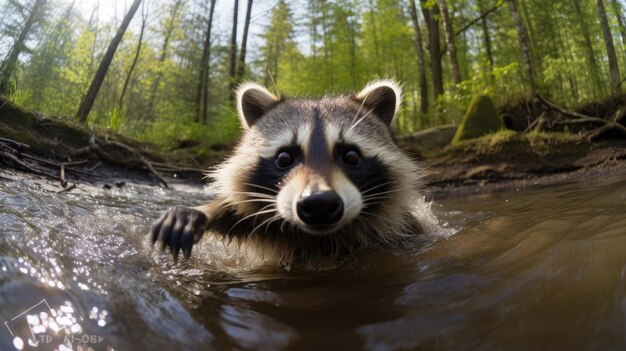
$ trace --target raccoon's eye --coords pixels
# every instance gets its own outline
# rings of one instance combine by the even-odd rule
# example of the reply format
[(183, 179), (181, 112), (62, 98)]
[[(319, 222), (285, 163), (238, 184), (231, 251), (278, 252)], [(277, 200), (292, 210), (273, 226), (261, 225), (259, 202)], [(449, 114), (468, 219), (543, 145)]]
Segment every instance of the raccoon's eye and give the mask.
[(276, 165), (280, 168), (286, 168), (292, 165), (294, 161), (294, 157), (289, 152), (285, 151), (282, 151), (277, 155), (276, 160)]
[(359, 165), (361, 158), (360, 154), (355, 150), (352, 149), (345, 152), (342, 159), (345, 164), (349, 166), (355, 167)]

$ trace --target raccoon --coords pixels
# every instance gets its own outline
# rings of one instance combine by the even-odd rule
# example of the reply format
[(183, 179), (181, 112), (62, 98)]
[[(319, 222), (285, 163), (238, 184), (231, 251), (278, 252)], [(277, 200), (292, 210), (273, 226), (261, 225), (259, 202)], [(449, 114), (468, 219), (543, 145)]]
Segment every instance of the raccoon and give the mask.
[(390, 126), (401, 105), (403, 89), (393, 80), (375, 80), (356, 94), (324, 97), (319, 99), (277, 97), (260, 84), (249, 82), (240, 85), (236, 91), (237, 110), (244, 133), (232, 155), (208, 174), (214, 179), (215, 198), (208, 204), (192, 208), (172, 207), (155, 222), (152, 232), (152, 243), (159, 241), (164, 249), (168, 246), (176, 260), (180, 251), (189, 259), (193, 245), (207, 233), (222, 239), (247, 243), (263, 254), (283, 262), (342, 255), (364, 247), (397, 247), (424, 231), (416, 205), (420, 200), (421, 169), (394, 141)]

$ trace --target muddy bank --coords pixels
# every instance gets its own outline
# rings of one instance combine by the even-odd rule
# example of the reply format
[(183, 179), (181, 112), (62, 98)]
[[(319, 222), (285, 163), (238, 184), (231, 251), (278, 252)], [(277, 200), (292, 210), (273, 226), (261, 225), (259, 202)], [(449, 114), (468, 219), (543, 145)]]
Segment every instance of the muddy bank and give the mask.
[(524, 134), (508, 131), (444, 148), (421, 159), (428, 175), (426, 179), (428, 194), (433, 198), (441, 198), (487, 192), (513, 190), (528, 187), (566, 183), (591, 178), (606, 177), (616, 175), (626, 175), (626, 141), (619, 139), (606, 139), (594, 141), (575, 135), (559, 133), (536, 133)]
[[(5, 177), (14, 177), (15, 173), (6, 170), (14, 170), (45, 178), (50, 181), (57, 181), (61, 191), (67, 191), (77, 184), (84, 183), (97, 184), (106, 188), (115, 186), (120, 187), (129, 182), (167, 187), (169, 183), (190, 182), (201, 184), (203, 176), (202, 165), (193, 157), (193, 153), (183, 149), (165, 151), (155, 145), (135, 140), (107, 130), (98, 129), (93, 130), (72, 121), (49, 117), (38, 112), (18, 107), (0, 96), (0, 168), (5, 168)], [(223, 153), (216, 152), (215, 159), (219, 159)]]

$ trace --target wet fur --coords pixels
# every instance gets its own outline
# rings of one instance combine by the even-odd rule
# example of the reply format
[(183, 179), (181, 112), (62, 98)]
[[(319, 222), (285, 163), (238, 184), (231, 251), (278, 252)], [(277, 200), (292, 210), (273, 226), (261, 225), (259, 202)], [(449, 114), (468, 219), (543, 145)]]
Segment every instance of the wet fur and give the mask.
[[(368, 85), (361, 93), (345, 96), (330, 96), (317, 100), (276, 97), (272, 102), (259, 95), (259, 106), (248, 107), (251, 113), (263, 115), (257, 120), (241, 120), (246, 129), (231, 157), (211, 171), (208, 175), (213, 178), (216, 196), (210, 204), (196, 208), (207, 216), (206, 230), (212, 236), (246, 244), (266, 259), (288, 262), (318, 257), (337, 256), (365, 247), (397, 247), (423, 231), (415, 205), (420, 196), (420, 167), (399, 149), (388, 125), (399, 107), (399, 100), (385, 104), (379, 101), (367, 102)], [(359, 169), (343, 168), (321, 157), (313, 169), (316, 177), (328, 177), (324, 172), (342, 175), (356, 187), (364, 199), (362, 211), (353, 221), (329, 235), (311, 235), (292, 223), (284, 221), (273, 208), (278, 193), (295, 173), (302, 175), (309, 171), (301, 164), (283, 174), (274, 167), (275, 150), (300, 144), (307, 146), (312, 142), (319, 143), (307, 151), (310, 156), (327, 146), (330, 160), (337, 159), (346, 145), (356, 145), (363, 155)], [(197, 230), (195, 242), (203, 235)], [(153, 240), (157, 240), (161, 234), (153, 234)], [(176, 254), (179, 248), (170, 246)], [(169, 243), (160, 238), (166, 247)], [(239, 104), (239, 110), (246, 109)], [(321, 140), (329, 145), (322, 145)]]

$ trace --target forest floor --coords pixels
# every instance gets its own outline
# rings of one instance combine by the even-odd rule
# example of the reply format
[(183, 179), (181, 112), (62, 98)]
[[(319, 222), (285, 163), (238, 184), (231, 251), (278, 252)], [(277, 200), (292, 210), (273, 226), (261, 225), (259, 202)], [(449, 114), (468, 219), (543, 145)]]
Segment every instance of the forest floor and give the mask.
[[(230, 150), (222, 145), (202, 149), (202, 160), (198, 162), (198, 146), (166, 151), (156, 145), (141, 142), (104, 130), (92, 130), (65, 120), (58, 119), (20, 108), (0, 98), (0, 177), (12, 179), (27, 177), (46, 180), (58, 192), (70, 191), (80, 184), (94, 184), (105, 188), (122, 187), (128, 183), (166, 186), (178, 183), (199, 184), (205, 183), (203, 170), (223, 159)], [(626, 175), (626, 140), (621, 136), (602, 138), (593, 141), (578, 134), (555, 132), (535, 132), (525, 133), (507, 131), (426, 152), (412, 138), (400, 138), (400, 146), (418, 159), (426, 172), (426, 192), (429, 198), (439, 198), (571, 182), (588, 177), (602, 177), (614, 175)], [(427, 134), (429, 138), (438, 138), (437, 133)], [(445, 132), (447, 138), (451, 132), (449, 127)]]

